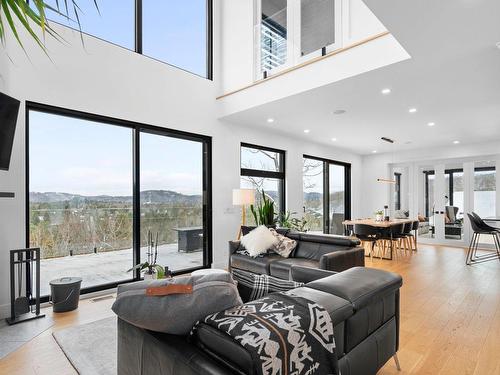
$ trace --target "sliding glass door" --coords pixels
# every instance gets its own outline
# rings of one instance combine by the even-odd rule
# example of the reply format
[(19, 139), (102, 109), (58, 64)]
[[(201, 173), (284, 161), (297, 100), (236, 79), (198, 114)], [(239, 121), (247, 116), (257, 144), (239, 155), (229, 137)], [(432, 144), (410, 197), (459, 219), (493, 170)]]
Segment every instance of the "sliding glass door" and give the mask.
[(49, 280), (66, 276), (82, 277), (83, 292), (107, 288), (122, 282), (140, 279), (138, 273), (128, 272), (134, 265), (147, 260), (148, 243), (158, 245), (157, 263), (178, 272), (209, 266), (211, 262), (210, 138), (62, 109), (27, 102), (27, 247), (41, 247), (41, 296), (49, 295)]
[(329, 163), (329, 216), (330, 220), (328, 233), (341, 235), (344, 231), (342, 222), (346, 219), (346, 166), (337, 164)]
[(170, 270), (176, 271), (203, 266), (204, 231), (203, 198), (203, 146), (202, 142), (178, 138), (174, 138), (153, 132), (141, 132), (140, 137), (140, 185), (141, 259), (147, 258), (148, 242), (152, 241), (158, 244), (158, 264), (168, 266)]
[(344, 233), (342, 222), (350, 217), (350, 164), (308, 156), (304, 156), (303, 161), (303, 187), (304, 217), (308, 222), (310, 231), (315, 232), (322, 232), (326, 234), (336, 234), (340, 235)]

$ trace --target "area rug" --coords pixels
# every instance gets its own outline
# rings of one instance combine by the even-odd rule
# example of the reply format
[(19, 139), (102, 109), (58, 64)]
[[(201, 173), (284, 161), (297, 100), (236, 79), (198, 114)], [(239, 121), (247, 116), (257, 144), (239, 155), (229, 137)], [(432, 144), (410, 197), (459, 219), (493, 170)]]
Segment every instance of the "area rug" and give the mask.
[(54, 323), (51, 317), (43, 317), (43, 318), (27, 321), (10, 326), (4, 321), (0, 321), (0, 360), (40, 334), (51, 327)]
[(117, 325), (116, 316), (86, 324), (65, 329), (53, 333), (53, 336), (77, 372), (81, 375), (116, 375), (117, 371)]

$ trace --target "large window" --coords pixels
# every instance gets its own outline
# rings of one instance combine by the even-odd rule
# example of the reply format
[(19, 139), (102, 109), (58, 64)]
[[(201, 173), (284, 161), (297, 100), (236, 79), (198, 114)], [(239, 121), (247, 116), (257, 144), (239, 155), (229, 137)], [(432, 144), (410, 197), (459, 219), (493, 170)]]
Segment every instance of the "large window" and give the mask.
[(168, 267), (176, 273), (211, 265), (210, 217), (210, 138), (175, 132), (164, 129), (34, 104), (28, 102), (28, 127), (27, 246), (41, 247), (41, 295), (49, 295), (49, 280), (65, 276), (82, 276), (84, 292), (111, 286), (120, 282), (140, 279), (138, 273), (127, 272), (132, 266), (146, 260), (148, 237), (158, 245), (158, 264)]
[(255, 26), (255, 47), (256, 79), (262, 79), (285, 68), (291, 67), (313, 58), (325, 55), (341, 47), (341, 0), (255, 0), (256, 13)]
[(320, 232), (332, 234), (343, 234), (343, 221), (350, 218), (350, 164), (308, 156), (303, 156), (303, 191), (304, 213), (305, 218), (308, 222), (309, 229), (314, 232)]
[(394, 175), (395, 182), (394, 195), (394, 209), (397, 210), (401, 210), (401, 173), (395, 172)]
[(496, 167), (476, 167), (474, 174), (474, 211), (483, 218), (492, 217), (496, 216)]
[[(206, 78), (212, 79), (212, 50), (211, 45), (212, 31), (212, 0), (172, 0), (166, 1), (144, 0), (98, 0), (98, 11), (92, 0), (78, 2), (78, 17), (82, 31), (86, 33), (156, 59)], [(75, 29), (79, 27), (75, 15), (71, 14), (69, 20), (56, 12), (48, 10), (47, 14), (49, 19)], [(57, 10), (57, 0), (48, 0), (47, 4)], [(59, 7), (63, 7), (64, 13), (65, 1), (59, 0)], [(71, 11), (73, 5), (68, 1)]]
[[(463, 174), (463, 169), (445, 169), (445, 202), (446, 206), (455, 207), (457, 212), (456, 216), (457, 220), (463, 218), (464, 212), (464, 197)], [(434, 193), (435, 171), (433, 170), (424, 171), (425, 179), (425, 213), (427, 217), (433, 216), (435, 203)]]
[[(256, 189), (256, 201), (259, 201), (262, 191), (276, 202), (276, 213), (284, 212), (285, 208), (285, 152), (271, 148), (246, 144), (242, 143), (240, 159), (241, 163), (241, 177), (240, 188)], [(254, 220), (248, 211), (250, 223)]]

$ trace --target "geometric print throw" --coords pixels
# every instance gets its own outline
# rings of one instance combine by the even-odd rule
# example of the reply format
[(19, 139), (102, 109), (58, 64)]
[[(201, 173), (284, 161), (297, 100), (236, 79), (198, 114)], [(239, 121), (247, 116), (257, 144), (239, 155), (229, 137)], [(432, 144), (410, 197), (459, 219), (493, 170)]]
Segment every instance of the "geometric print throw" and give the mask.
[(203, 322), (227, 334), (235, 340), (250, 353), (255, 368), (259, 375), (338, 375), (338, 369), (335, 348), (333, 325), (329, 314), (323, 307), (302, 297), (292, 296), (286, 292), (271, 294), (263, 298), (220, 312), (207, 316)]

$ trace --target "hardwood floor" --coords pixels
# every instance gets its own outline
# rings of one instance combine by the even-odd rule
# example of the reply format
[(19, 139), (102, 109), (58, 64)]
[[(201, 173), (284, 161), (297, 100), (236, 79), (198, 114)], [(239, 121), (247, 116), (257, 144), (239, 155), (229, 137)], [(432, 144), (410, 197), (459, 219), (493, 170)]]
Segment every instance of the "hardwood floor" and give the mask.
[[(465, 266), (465, 249), (420, 245), (418, 252), (400, 257), (392, 261), (366, 258), (367, 266), (399, 273), (403, 276), (404, 283), (401, 293), (401, 342), (399, 355), (402, 371), (398, 372), (391, 359), (378, 375), (401, 374), (426, 374), (455, 375), (459, 374), (490, 375), (500, 375), (500, 261), (493, 261), (473, 266)], [(101, 319), (113, 315), (110, 309), (113, 299), (99, 302), (81, 301), (78, 311), (53, 315), (49, 308), (45, 312), (55, 320), (54, 326), (0, 361), (0, 374), (26, 375), (37, 374), (59, 375), (76, 373), (52, 337), (52, 331)]]

